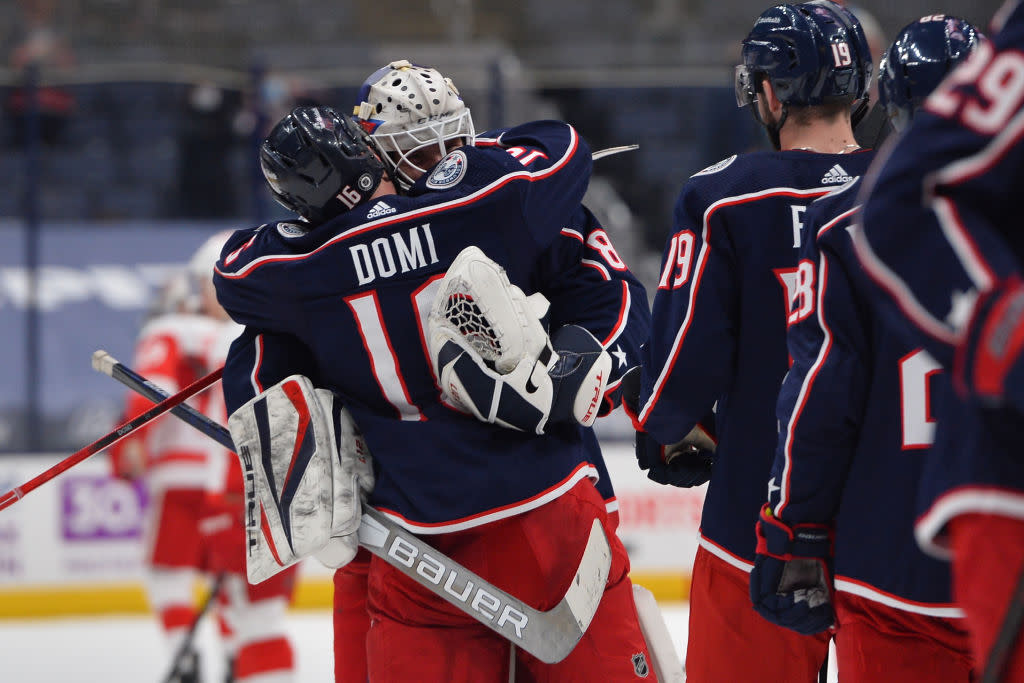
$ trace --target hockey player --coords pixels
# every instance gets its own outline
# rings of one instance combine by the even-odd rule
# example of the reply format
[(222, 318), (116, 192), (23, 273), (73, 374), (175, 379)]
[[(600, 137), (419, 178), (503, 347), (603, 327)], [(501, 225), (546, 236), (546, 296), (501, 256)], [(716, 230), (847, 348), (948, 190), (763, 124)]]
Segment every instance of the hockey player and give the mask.
[[(789, 364), (785, 343), (786, 325), (807, 316), (807, 273), (798, 267), (798, 249), (808, 235), (803, 226), (804, 211), (812, 201), (864, 172), (870, 159), (854, 142), (850, 107), (866, 95), (872, 67), (864, 35), (855, 17), (834, 3), (823, 1), (771, 7), (760, 15), (742, 45), (742, 64), (737, 67), (736, 88), (739, 105), (748, 106), (767, 132), (776, 150), (732, 156), (694, 175), (683, 188), (676, 207), (652, 314), (653, 334), (644, 360), (635, 419), (638, 461), (651, 479), (683, 487), (710, 481), (702, 515), (699, 544), (692, 578), (686, 667), (687, 679), (696, 683), (747, 680), (814, 681), (827, 655), (828, 635), (803, 636), (763, 620), (750, 606), (748, 575), (755, 559), (755, 528), (777, 436), (773, 409), (779, 386)], [(697, 425), (713, 410), (718, 443), (712, 458), (707, 447), (691, 447)]]
[[(173, 653), (197, 615), (193, 600), (193, 582), (201, 575), (225, 574), (215, 611), (225, 640), (231, 680), (282, 683), (294, 680), (294, 655), (283, 621), (293, 588), (296, 569), (287, 570), (261, 586), (248, 586), (245, 577), (241, 474), (236, 457), (177, 420), (162, 420), (122, 441), (113, 458), (116, 473), (128, 479), (143, 476), (151, 501), (146, 544), (147, 590), (152, 607), (157, 612)], [(223, 364), (230, 344), (242, 329), (230, 320), (216, 299), (212, 281), (213, 268), (228, 233), (218, 233), (206, 241), (189, 261), (179, 296), (168, 298), (168, 311), (149, 320), (140, 331), (135, 354), (135, 366), (160, 386), (174, 392)], [(201, 394), (195, 407), (209, 416), (226, 418), (222, 391), (212, 389)], [(125, 411), (135, 416), (152, 406), (146, 399), (131, 393)]]
[[(783, 382), (776, 409), (781, 427), (765, 505), (757, 526), (758, 551), (750, 578), (751, 597), (758, 612), (772, 622), (806, 634), (839, 628), (835, 646), (842, 681), (879, 683), (919, 680), (967, 683), (971, 678), (972, 660), (961, 610), (953, 603), (948, 565), (921, 553), (912, 534), (916, 513), (914, 496), (935, 429), (927, 410), (950, 385), (930, 355), (919, 347), (903, 342), (872, 314), (868, 282), (853, 252), (851, 226), (857, 214), (858, 178), (813, 203), (805, 214), (806, 239), (802, 242), (800, 266), (807, 287), (793, 307), (807, 310), (788, 330), (788, 345), (793, 364)], [(879, 64), (880, 103), (897, 132), (904, 130), (917, 107), (953, 66), (965, 60), (981, 39), (974, 27), (962, 19), (931, 14), (903, 28)]]
[[(347, 117), (328, 109), (298, 109), (276, 127), (264, 147), (264, 166), (277, 199), (309, 220), (305, 223), (284, 223), (237, 233), (226, 248), (216, 278), (220, 301), (248, 329), (233, 347), (225, 372), (230, 409), (262, 389), (262, 368), (288, 366), (308, 373), (314, 385), (330, 389), (351, 412), (376, 460), (376, 485), (368, 501), (401, 525), (428, 538), (440, 550), (530, 604), (549, 609), (565, 591), (594, 519), (601, 521), (612, 548), (611, 574), (596, 617), (577, 649), (559, 664), (545, 665), (523, 652), (516, 655), (518, 667), (539, 680), (630, 680), (652, 676), (632, 597), (627, 557), (593, 481), (597, 474), (584, 436), (602, 402), (612, 363), (600, 340), (568, 318), (599, 320), (613, 331), (622, 323), (623, 286), (609, 308), (597, 304), (587, 280), (565, 281), (562, 270), (588, 257), (596, 271), (623, 266), (608, 246), (594, 258), (576, 235), (561, 231), (580, 203), (590, 172), (589, 148), (570, 126), (549, 120), (505, 130), (495, 145), (458, 147), (400, 196)], [(369, 574), (370, 629), (367, 648), (371, 680), (507, 680), (510, 644), (374, 557)], [(529, 293), (552, 281), (550, 312), (553, 354), (522, 358), (511, 373), (502, 376), (467, 347), (452, 355), (429, 334), (428, 313), (444, 272), (468, 245), (475, 245), (502, 264), (512, 283)], [(265, 356), (267, 334), (308, 350), (284, 359)], [(537, 298), (521, 307), (522, 315), (537, 322)], [(491, 404), (497, 390), (504, 400)]]
[(930, 96), (910, 127), (873, 172), (855, 244), (859, 258), (879, 288), (876, 299), (880, 312), (914, 343), (923, 345), (949, 373), (963, 400), (936, 406), (937, 436), (926, 470), (916, 534), (926, 551), (952, 558), (953, 594), (964, 610), (976, 662), (986, 667), (986, 680), (1024, 681), (1024, 649), (1019, 638), (1000, 680), (998, 663), (988, 659), (1002, 622), (1024, 566), (1024, 472), (1021, 468), (1022, 414), (1020, 280), (1024, 266), (1024, 242), (1016, 226), (1017, 194), (1024, 175), (1024, 149), (1019, 136), (1024, 108), (1024, 8), (1012, 1), (999, 10), (992, 24), (992, 40), (983, 45)]
[[(407, 189), (451, 150), (463, 145), (498, 146), (501, 130), (476, 134), (470, 111), (462, 100), (454, 83), (435, 69), (398, 60), (377, 71), (365, 80), (359, 94), (360, 103), (354, 109), (355, 118), (370, 136), (391, 177), (397, 178), (397, 187)], [(601, 303), (592, 307), (597, 316), (586, 316), (580, 307), (572, 306), (555, 320), (580, 324), (602, 339), (602, 343), (615, 355), (616, 361), (598, 416), (605, 416), (620, 403), (622, 374), (639, 363), (639, 348), (649, 334), (650, 316), (644, 287), (618, 256), (609, 236), (593, 213), (581, 204), (562, 231), (562, 237), (580, 242), (582, 251), (578, 258), (552, 265), (550, 272), (556, 274), (538, 286), (548, 294), (560, 291), (579, 291), (582, 282), (586, 283), (589, 298)], [(600, 455), (596, 437), (590, 431), (583, 433), (594, 453), (594, 460), (600, 471), (599, 488), (616, 525), (618, 517), (614, 491)], [(620, 313), (613, 326), (606, 324), (602, 310), (618, 301)], [(420, 94), (426, 107), (424, 111), (404, 106), (410, 92)], [(526, 150), (511, 149), (514, 156), (524, 155)]]
[[(397, 60), (371, 74), (359, 91), (359, 103), (354, 109), (355, 118), (370, 135), (391, 177), (397, 178), (399, 187), (408, 189), (450, 151), (464, 145), (496, 146), (499, 132), (476, 137), (472, 116), (454, 83), (435, 69)], [(555, 323), (576, 322), (590, 329), (617, 358), (600, 413), (607, 414), (619, 401), (619, 376), (639, 360), (639, 344), (648, 337), (649, 319), (645, 289), (617, 257), (612, 255), (613, 267), (601, 266), (605, 254), (615, 254), (609, 238), (594, 216), (582, 205), (563, 231), (563, 238), (579, 241), (580, 254), (565, 262), (566, 249), (552, 248), (553, 262), (549, 272), (557, 275), (538, 285), (555, 301), (566, 301), (585, 284), (597, 316), (588, 315), (579, 307), (553, 312)], [(368, 629), (368, 619), (358, 616), (365, 612), (366, 574), (370, 556), (364, 551), (335, 575), (336, 679), (361, 680), (353, 668), (360, 654), (351, 647), (360, 628)], [(591, 460), (600, 473), (598, 484), (614, 527), (618, 523), (617, 501), (593, 432), (588, 430), (582, 435), (592, 452)], [(603, 308), (618, 305), (620, 313), (611, 324), (604, 320)], [(411, 93), (421, 99), (405, 107)], [(561, 289), (569, 293), (565, 298), (556, 295)]]

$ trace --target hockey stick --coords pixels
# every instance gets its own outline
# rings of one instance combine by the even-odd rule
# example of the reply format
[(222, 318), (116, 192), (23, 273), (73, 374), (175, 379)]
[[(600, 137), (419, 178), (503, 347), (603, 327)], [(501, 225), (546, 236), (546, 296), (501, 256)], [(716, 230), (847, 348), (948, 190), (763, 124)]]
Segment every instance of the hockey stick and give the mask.
[[(610, 547), (599, 521), (595, 520), (582, 558), (567, 592), (555, 607), (545, 612), (535, 609), (496, 587), (441, 553), (370, 506), (363, 506), (362, 518), (358, 533), (361, 545), (418, 583), (545, 663), (559, 662), (571, 652), (588, 628), (602, 597), (610, 568)], [(138, 393), (154, 401), (167, 396), (164, 391), (105, 352), (96, 350), (92, 359), (93, 368), (110, 376)], [(234, 446), (228, 430), (188, 405), (180, 404), (170, 412), (232, 451)]]
[(180, 674), (188, 652), (192, 649), (192, 643), (200, 621), (209, 610), (219, 594), (226, 576), (221, 572), (216, 577), (208, 595), (200, 606), (198, 611), (192, 620), (187, 631), (172, 660), (171, 667), (166, 676), (162, 679), (164, 683), (174, 683)]
[(1010, 655), (1020, 636), (1021, 627), (1024, 622), (1024, 571), (1021, 571), (1014, 593), (987, 659), (980, 683), (997, 683), (1001, 681)]
[(164, 394), (156, 405), (144, 413), (124, 423), (111, 432), (69, 456), (22, 485), (14, 488), (0, 496), (0, 510), (9, 507), (33, 490), (98, 452), (103, 450), (152, 420), (182, 404), (188, 399), (220, 380), (223, 370), (221, 368), (198, 380), (173, 396)]
[(626, 145), (607, 148), (592, 152), (592, 160), (595, 161), (602, 158), (624, 152), (635, 150), (639, 148), (639, 144), (629, 144), (631, 145)]

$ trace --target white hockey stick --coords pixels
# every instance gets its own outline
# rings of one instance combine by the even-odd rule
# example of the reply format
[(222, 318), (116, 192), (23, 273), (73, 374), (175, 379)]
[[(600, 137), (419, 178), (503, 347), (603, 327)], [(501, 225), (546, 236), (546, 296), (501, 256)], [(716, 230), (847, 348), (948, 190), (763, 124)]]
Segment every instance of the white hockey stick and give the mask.
[[(567, 593), (554, 608), (545, 612), (534, 609), (447, 557), (370, 506), (364, 506), (361, 525), (358, 532), (360, 544), (418, 583), (545, 663), (556, 663), (568, 656), (587, 630), (602, 597), (610, 570), (610, 547), (599, 521), (595, 520), (582, 558)], [(152, 401), (162, 401), (167, 395), (165, 391), (118, 361), (105, 351), (97, 350), (92, 357), (92, 368), (113, 378)], [(187, 404), (179, 404), (170, 412), (232, 451), (234, 446), (228, 430)], [(243, 467), (247, 455), (242, 454)]]
[(626, 145), (607, 148), (592, 152), (592, 160), (597, 160), (609, 156), (629, 151), (635, 150), (639, 148), (639, 144), (629, 144), (631, 145)]

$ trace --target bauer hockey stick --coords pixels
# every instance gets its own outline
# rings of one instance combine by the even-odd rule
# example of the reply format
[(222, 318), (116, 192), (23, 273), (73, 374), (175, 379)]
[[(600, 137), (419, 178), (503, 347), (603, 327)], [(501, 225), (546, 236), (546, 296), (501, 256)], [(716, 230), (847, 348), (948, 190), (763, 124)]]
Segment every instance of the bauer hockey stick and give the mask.
[(69, 456), (22, 485), (14, 488), (0, 496), (0, 510), (12, 505), (31, 491), (93, 455), (113, 444), (152, 420), (177, 406), (220, 380), (223, 370), (221, 368), (198, 380), (173, 396), (164, 394), (156, 405), (144, 413), (124, 423), (111, 432)]
[[(595, 520), (582, 558), (567, 592), (558, 604), (547, 612), (534, 609), (447, 557), (370, 506), (364, 506), (358, 534), (361, 545), (418, 583), (545, 663), (557, 663), (569, 655), (588, 628), (602, 597), (610, 570), (610, 547), (599, 521)], [(165, 397), (167, 393), (102, 350), (92, 356), (93, 368), (108, 375), (150, 400), (157, 401)], [(172, 413), (233, 452), (234, 445), (228, 430), (190, 406), (181, 404), (171, 409)]]

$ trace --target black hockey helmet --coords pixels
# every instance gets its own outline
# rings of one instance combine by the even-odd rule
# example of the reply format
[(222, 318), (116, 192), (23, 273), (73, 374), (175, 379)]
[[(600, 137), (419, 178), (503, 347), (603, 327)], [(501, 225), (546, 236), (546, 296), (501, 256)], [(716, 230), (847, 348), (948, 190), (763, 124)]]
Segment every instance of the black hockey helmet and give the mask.
[(367, 134), (347, 116), (330, 107), (322, 106), (297, 107), (277, 123), (260, 147), (260, 164), (269, 188), (278, 203), (313, 223), (319, 223), (340, 214), (369, 199), (378, 186), (384, 173), (384, 166), (371, 149)]

